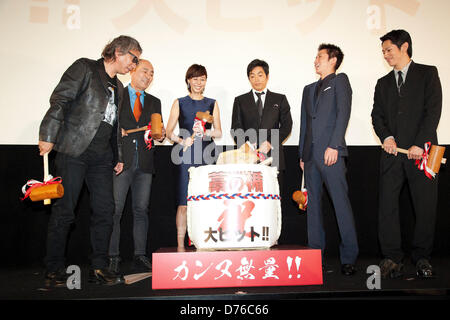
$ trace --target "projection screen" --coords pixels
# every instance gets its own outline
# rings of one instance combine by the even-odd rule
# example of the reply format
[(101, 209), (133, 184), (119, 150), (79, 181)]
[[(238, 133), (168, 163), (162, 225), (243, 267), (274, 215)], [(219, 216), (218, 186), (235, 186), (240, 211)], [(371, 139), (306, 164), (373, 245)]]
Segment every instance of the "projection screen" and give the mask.
[[(269, 90), (287, 95), (294, 123), (287, 145), (298, 145), (301, 96), (304, 86), (317, 80), (312, 63), (320, 43), (332, 43), (340, 46), (346, 56), (338, 72), (348, 74), (353, 90), (352, 112), (346, 136), (348, 145), (375, 145), (380, 144), (373, 131), (370, 117), (376, 80), (391, 70), (382, 57), (379, 37), (392, 29), (403, 28), (410, 32), (413, 42), (413, 58), (415, 62), (434, 65), (438, 68), (443, 90), (443, 109), (438, 131), (439, 143), (450, 144), (450, 114), (446, 104), (450, 79), (448, 54), (450, 50), (450, 20), (447, 16), (450, 11), (450, 1), (442, 0), (247, 0), (142, 0), (120, 1), (48, 0), (1, 0), (0, 5), (0, 22), (2, 41), (0, 62), (3, 73), (0, 79), (2, 91), (0, 98), (0, 144), (37, 144), (39, 124), (49, 106), (49, 97), (64, 71), (79, 57), (98, 59), (105, 44), (120, 34), (130, 35), (139, 41), (143, 49), (142, 57), (151, 61), (155, 69), (154, 81), (148, 91), (161, 99), (163, 118), (167, 121), (173, 100), (187, 94), (184, 78), (187, 68), (195, 62), (207, 67), (208, 79), (205, 95), (218, 101), (222, 119), (223, 137), (216, 141), (219, 145), (232, 145), (233, 141), (229, 133), (234, 97), (250, 90), (245, 68), (253, 58), (263, 59), (270, 64)], [(119, 77), (125, 85), (130, 81), (129, 75)]]

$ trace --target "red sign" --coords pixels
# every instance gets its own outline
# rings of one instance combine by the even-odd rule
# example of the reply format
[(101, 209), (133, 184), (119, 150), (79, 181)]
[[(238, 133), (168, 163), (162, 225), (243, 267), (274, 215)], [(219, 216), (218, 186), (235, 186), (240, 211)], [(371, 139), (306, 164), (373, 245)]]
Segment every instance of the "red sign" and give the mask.
[(302, 248), (281, 247), (267, 250), (211, 251), (194, 251), (178, 252), (174, 249), (161, 249), (153, 253), (152, 270), (152, 289), (160, 289), (201, 288), (226, 287), (280, 286), (319, 285), (323, 284), (322, 273), (321, 250)]

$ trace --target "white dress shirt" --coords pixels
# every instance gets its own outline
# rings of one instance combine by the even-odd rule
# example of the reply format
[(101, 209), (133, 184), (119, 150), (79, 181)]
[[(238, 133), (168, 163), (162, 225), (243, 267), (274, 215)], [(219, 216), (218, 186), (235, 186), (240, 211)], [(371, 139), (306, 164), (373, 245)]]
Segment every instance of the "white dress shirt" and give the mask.
[(264, 109), (264, 106), (267, 93), (267, 88), (265, 88), (265, 89), (261, 91), (257, 91), (253, 89), (252, 90), (255, 101), (255, 103), (257, 102), (258, 98), (259, 97), (255, 94), (258, 92), (259, 93), (265, 92), (263, 93), (265, 94), (261, 95), (262, 105)]

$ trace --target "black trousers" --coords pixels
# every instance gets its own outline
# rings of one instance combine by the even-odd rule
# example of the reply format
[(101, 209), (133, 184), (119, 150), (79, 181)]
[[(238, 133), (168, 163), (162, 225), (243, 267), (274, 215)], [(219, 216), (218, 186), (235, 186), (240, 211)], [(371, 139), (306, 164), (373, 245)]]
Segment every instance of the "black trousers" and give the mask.
[(389, 258), (398, 263), (404, 256), (401, 246), (401, 233), (399, 213), (399, 198), (401, 190), (405, 182), (408, 183), (411, 194), (412, 202), (415, 213), (415, 225), (412, 243), (412, 260), (415, 262), (422, 258), (429, 259), (432, 251), (433, 245), (437, 206), (438, 184), (438, 178), (430, 179), (425, 176), (424, 172), (419, 170), (415, 164), (415, 160), (411, 160), (407, 159), (406, 155), (400, 154), (394, 156), (382, 151), (380, 163), (380, 181), (378, 234), (382, 253), (384, 257)]
[(90, 224), (90, 237), (92, 249), (91, 262), (92, 269), (103, 268), (107, 266), (108, 248), (112, 229), (114, 208), (112, 175), (113, 171), (113, 166), (112, 162), (113, 156), (111, 151), (102, 154), (98, 154), (89, 150), (76, 158), (60, 153), (56, 157), (56, 174), (62, 177), (62, 183), (64, 187), (64, 196), (53, 204), (48, 226), (46, 262), (47, 271), (54, 271), (65, 266), (65, 250), (70, 227), (75, 218), (74, 211), (84, 182), (86, 182), (90, 195), (90, 201), (92, 212)]

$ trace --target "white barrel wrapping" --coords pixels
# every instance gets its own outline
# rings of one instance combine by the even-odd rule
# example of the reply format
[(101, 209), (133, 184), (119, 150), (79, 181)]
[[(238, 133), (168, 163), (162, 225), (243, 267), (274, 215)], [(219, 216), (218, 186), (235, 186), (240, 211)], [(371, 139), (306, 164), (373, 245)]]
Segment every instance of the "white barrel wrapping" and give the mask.
[(197, 249), (212, 249), (267, 248), (273, 246), (279, 238), (281, 231), (281, 210), (279, 188), (277, 177), (277, 168), (255, 164), (228, 164), (224, 165), (208, 165), (189, 169), (189, 177), (187, 211), (187, 225), (189, 237)]

